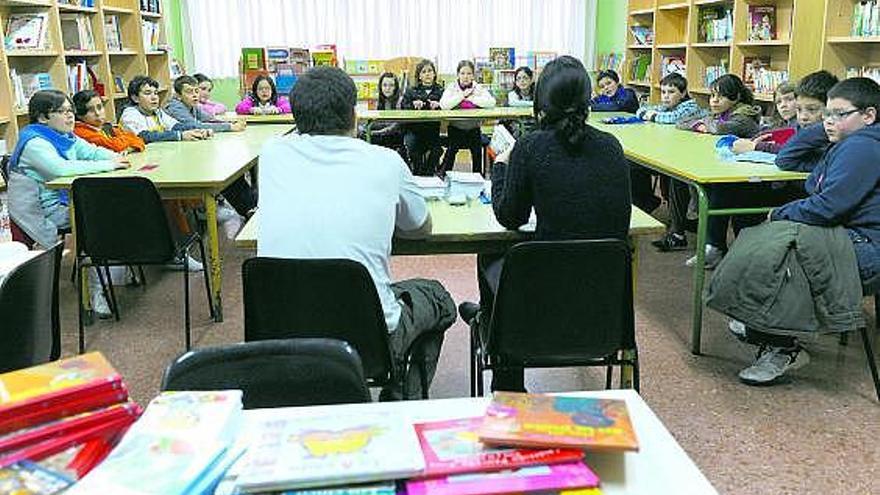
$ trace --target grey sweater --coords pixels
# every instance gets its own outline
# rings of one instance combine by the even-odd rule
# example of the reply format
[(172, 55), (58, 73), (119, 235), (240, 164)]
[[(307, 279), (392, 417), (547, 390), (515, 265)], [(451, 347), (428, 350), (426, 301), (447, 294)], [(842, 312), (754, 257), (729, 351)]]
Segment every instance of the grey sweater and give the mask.
[(175, 96), (166, 104), (165, 111), (179, 122), (184, 124), (191, 125), (191, 128), (208, 129), (218, 132), (226, 132), (231, 131), (231, 123), (215, 121), (213, 117), (199, 108), (198, 105), (194, 107), (189, 107), (183, 103), (180, 99)]

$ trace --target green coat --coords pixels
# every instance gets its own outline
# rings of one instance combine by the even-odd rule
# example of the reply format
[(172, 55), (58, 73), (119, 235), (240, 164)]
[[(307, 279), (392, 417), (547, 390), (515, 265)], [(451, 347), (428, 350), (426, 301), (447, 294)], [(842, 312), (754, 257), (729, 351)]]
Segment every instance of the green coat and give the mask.
[(856, 259), (852, 243), (843, 227), (821, 227), (788, 221), (772, 221), (743, 231), (717, 268), (709, 284), (706, 305), (744, 323), (749, 327), (764, 332), (790, 334), (800, 332), (840, 332), (854, 330), (865, 325), (862, 310), (862, 291)]

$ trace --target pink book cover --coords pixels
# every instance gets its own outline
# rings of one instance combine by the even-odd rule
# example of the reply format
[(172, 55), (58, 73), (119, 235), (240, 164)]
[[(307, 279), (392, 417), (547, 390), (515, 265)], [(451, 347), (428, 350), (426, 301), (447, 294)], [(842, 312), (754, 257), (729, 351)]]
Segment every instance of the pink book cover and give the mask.
[(423, 423), (414, 425), (425, 459), (426, 468), (422, 477), (434, 477), (478, 471), (493, 471), (540, 464), (545, 465), (577, 461), (583, 459), (583, 451), (578, 449), (560, 449), (556, 448), (538, 449), (528, 449), (489, 447), (479, 441), (476, 431), (483, 422), (483, 417), (476, 417)]
[(460, 474), (434, 479), (407, 481), (407, 495), (499, 495), (545, 491), (555, 491), (582, 488), (596, 488), (599, 484), (599, 479), (582, 461), (561, 464), (531, 466), (489, 473)]

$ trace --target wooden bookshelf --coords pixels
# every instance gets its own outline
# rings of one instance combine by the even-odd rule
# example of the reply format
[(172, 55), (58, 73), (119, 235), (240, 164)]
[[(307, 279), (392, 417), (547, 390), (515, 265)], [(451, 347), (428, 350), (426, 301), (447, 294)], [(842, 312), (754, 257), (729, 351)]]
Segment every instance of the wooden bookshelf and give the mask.
[(850, 69), (859, 69), (865, 67), (876, 68), (880, 67), (880, 35), (863, 36), (858, 33), (853, 32), (855, 9), (858, 2), (854, 0), (826, 0), (824, 16), (825, 22), (822, 37), (824, 41), (822, 48), (821, 59), (823, 67), (841, 78), (856, 74), (850, 73)]
[[(159, 47), (166, 45), (165, 23), (162, 14), (140, 11), (139, 0), (95, 0), (94, 8), (62, 3), (57, 0), (0, 0), (0, 25), (5, 30), (9, 16), (16, 13), (48, 12), (47, 38), (45, 48), (40, 50), (7, 50), (0, 44), (0, 139), (6, 139), (8, 149), (12, 149), (19, 130), (28, 123), (27, 108), (14, 106), (13, 86), (9, 73), (12, 68), (18, 73), (48, 73), (54, 88), (70, 93), (67, 77), (67, 65), (84, 60), (95, 73), (99, 83), (103, 84), (108, 118), (115, 118), (127, 96), (124, 91), (117, 91), (114, 85), (114, 75), (123, 76), (126, 85), (134, 76), (147, 74), (158, 80), (166, 95), (170, 86), (169, 56), (166, 51), (143, 46), (141, 20), (147, 20), (159, 23)], [(73, 50), (63, 48), (60, 14), (79, 14), (87, 17), (93, 35), (95, 46), (93, 50)], [(104, 27), (106, 18), (111, 15), (118, 17), (123, 50), (108, 51)]]
[[(650, 99), (654, 102), (659, 101), (659, 84), (664, 57), (676, 56), (685, 59), (686, 73), (692, 93), (705, 105), (709, 94), (706, 78), (707, 68), (724, 66), (728, 72), (744, 77), (745, 61), (754, 58), (769, 61), (769, 69), (787, 72), (790, 79), (796, 79), (820, 68), (820, 55), (829, 51), (828, 46), (832, 46), (839, 70), (845, 73), (845, 65), (861, 56), (880, 64), (880, 39), (851, 39), (849, 31), (851, 20), (850, 15), (823, 38), (819, 34), (826, 23), (827, 12), (835, 12), (839, 7), (831, 4), (848, 4), (851, 14), (853, 0), (713, 0), (630, 0), (627, 17), (628, 29), (635, 25), (650, 25), (654, 29), (655, 43), (651, 48)], [(732, 37), (719, 41), (707, 41), (700, 36), (702, 10), (720, 8), (729, 8), (732, 13)], [(750, 6), (764, 6), (773, 5), (776, 10), (776, 37), (768, 40), (750, 40)], [(631, 62), (636, 57), (647, 52), (647, 47), (637, 46), (628, 32), (624, 80), (632, 81)], [(756, 99), (761, 102), (772, 103), (772, 95), (760, 94)], [(631, 84), (638, 89), (645, 89), (642, 85)]]

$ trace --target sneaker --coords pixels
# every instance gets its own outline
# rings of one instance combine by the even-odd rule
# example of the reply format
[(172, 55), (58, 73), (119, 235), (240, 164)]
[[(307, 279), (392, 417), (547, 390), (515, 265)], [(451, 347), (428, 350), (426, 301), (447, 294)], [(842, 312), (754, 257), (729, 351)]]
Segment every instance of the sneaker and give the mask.
[[(708, 270), (714, 269), (724, 256), (724, 252), (720, 249), (714, 246), (707, 244), (705, 247), (705, 269)], [(688, 267), (693, 267), (696, 263), (696, 254), (687, 260), (685, 264)]]
[(667, 232), (664, 236), (659, 239), (652, 241), (651, 244), (661, 252), (667, 252), (681, 250), (687, 248), (688, 244), (686, 236), (682, 233), (674, 232)]
[(224, 203), (225, 204), (218, 204), (216, 211), (216, 215), (218, 223), (223, 223), (229, 220), (238, 215), (238, 213), (232, 208)]
[[(189, 255), (186, 255), (186, 260), (188, 267), (188, 272), (200, 272), (204, 270), (203, 264)], [(180, 258), (175, 259), (175, 263), (167, 265), (166, 266), (169, 270), (182, 271), (183, 267), (181, 266), (183, 257), (178, 257)]]
[(793, 349), (787, 349), (778, 347), (766, 346), (761, 348), (757, 359), (755, 363), (739, 372), (739, 379), (744, 383), (750, 385), (769, 385), (778, 381), (787, 371), (799, 369), (809, 363), (810, 359), (808, 354), (799, 346)]
[(746, 325), (742, 322), (734, 319), (730, 319), (727, 326), (730, 333), (741, 342), (745, 342), (747, 338), (746, 335)]
[(113, 314), (109, 306), (108, 302), (100, 288), (94, 289), (93, 287), (91, 297), (91, 306), (94, 313), (99, 319), (108, 319), (113, 318)]

